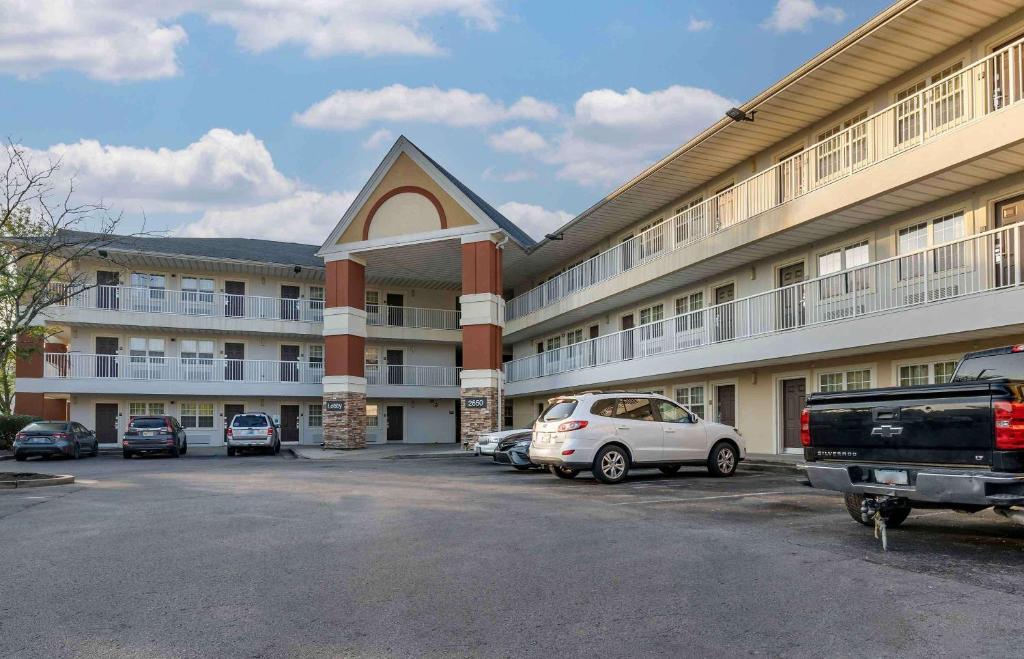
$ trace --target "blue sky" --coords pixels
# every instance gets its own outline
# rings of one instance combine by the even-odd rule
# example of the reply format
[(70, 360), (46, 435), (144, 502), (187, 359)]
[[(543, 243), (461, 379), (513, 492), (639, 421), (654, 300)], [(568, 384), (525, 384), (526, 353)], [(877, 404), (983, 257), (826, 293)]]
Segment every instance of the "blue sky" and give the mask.
[(533, 234), (543, 233), (584, 208), (719, 117), (730, 104), (745, 101), (888, 5), (884, 0), (709, 0), (587, 3), (520, 0), (222, 0), (94, 0), (90, 3), (37, 0), (0, 5), (0, 91), (0, 126), (40, 158), (62, 156), (65, 174), (75, 173), (80, 202), (101, 198), (125, 214), (133, 231), (144, 212), (148, 229), (195, 235), (241, 235), (320, 243), (397, 135), (404, 134)]

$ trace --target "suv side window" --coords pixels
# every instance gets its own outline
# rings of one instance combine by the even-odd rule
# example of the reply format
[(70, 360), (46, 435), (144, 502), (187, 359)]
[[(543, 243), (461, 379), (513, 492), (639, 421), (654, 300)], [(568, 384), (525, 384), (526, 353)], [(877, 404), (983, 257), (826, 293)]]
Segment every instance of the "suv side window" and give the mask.
[(689, 413), (681, 407), (669, 401), (660, 399), (656, 401), (660, 415), (662, 421), (668, 423), (689, 423), (691, 420)]
[(614, 398), (597, 400), (591, 407), (591, 414), (604, 417), (614, 417), (615, 415), (618, 399)]
[(641, 421), (655, 421), (653, 409), (650, 399), (644, 398), (620, 398), (616, 414), (616, 418)]

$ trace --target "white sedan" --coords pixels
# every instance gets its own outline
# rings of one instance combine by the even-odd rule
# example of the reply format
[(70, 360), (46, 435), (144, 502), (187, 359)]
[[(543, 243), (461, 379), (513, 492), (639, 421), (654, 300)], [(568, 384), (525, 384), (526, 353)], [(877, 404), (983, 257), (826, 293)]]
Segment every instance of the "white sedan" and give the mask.
[(488, 455), (492, 457), (500, 441), (506, 437), (513, 435), (532, 431), (528, 429), (517, 429), (498, 431), (481, 435), (476, 443), (474, 451), (476, 455)]

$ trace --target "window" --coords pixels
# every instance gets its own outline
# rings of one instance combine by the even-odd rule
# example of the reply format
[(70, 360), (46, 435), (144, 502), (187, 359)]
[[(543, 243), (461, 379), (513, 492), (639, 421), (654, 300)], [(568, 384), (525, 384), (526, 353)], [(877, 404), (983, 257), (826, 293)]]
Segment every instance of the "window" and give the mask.
[(663, 228), (659, 228), (663, 222), (663, 218), (660, 218), (652, 223), (646, 224), (640, 227), (639, 231), (640, 245), (640, 259), (647, 258), (661, 251), (664, 246), (664, 233)]
[(308, 404), (308, 426), (312, 428), (318, 428), (323, 426), (322, 404)]
[(311, 369), (322, 369), (323, 365), (324, 349), (323, 345), (310, 345), (308, 348), (308, 361)]
[(705, 410), (705, 394), (703, 385), (698, 385), (694, 386), (687, 386), (677, 387), (675, 391), (675, 397), (676, 401), (688, 409), (699, 417), (704, 418)]
[[(899, 262), (899, 276), (901, 280), (924, 276), (929, 259), (934, 273), (943, 273), (960, 267), (965, 259), (964, 244), (948, 244), (966, 236), (966, 226), (964, 212), (960, 210), (944, 216), (901, 229), (898, 233), (898, 249), (900, 254), (908, 254)], [(911, 254), (930, 246), (940, 246), (934, 250), (930, 260), (925, 253)]]
[(703, 314), (698, 313), (703, 307), (703, 291), (698, 291), (680, 297), (675, 300), (675, 316), (684, 316), (676, 319), (676, 331), (680, 332), (692, 329), (697, 329), (703, 327)]
[(377, 427), (379, 423), (378, 416), (378, 404), (366, 404), (366, 411), (367, 427)]
[(364, 354), (366, 375), (368, 378), (379, 377), (379, 366), (380, 360), (379, 349), (375, 346), (366, 346)]
[(321, 286), (309, 286), (309, 306), (311, 314), (311, 319), (315, 322), (322, 321), (325, 297), (325, 288)]
[(657, 400), (656, 403), (658, 407), (660, 415), (662, 421), (668, 423), (686, 423), (690, 422), (689, 416), (684, 409), (668, 401), (662, 400)]
[(566, 345), (572, 345), (581, 342), (583, 339), (583, 329), (577, 329), (567, 332), (566, 337)]
[(185, 428), (210, 429), (214, 428), (214, 404), (211, 402), (181, 402), (181, 423)]
[(129, 366), (132, 378), (139, 379), (163, 379), (163, 372), (166, 366), (165, 353), (165, 344), (164, 339), (160, 338), (130, 337), (129, 342)]
[(181, 357), (184, 363), (189, 364), (202, 364), (207, 365), (211, 363), (214, 355), (214, 342), (209, 340), (181, 340)]
[(208, 315), (212, 313), (215, 284), (212, 278), (182, 277), (181, 281), (183, 312), (187, 314), (200, 315)]
[[(818, 275), (822, 277), (861, 266), (869, 263), (869, 242), (865, 240), (845, 247), (835, 249), (818, 256)], [(833, 297), (856, 290), (864, 290), (869, 288), (871, 273), (866, 269), (861, 269), (856, 271), (842, 274), (821, 280), (819, 287), (823, 298)]]
[(651, 400), (646, 398), (620, 398), (618, 404), (616, 414), (616, 418), (641, 421), (655, 421)]
[(861, 369), (839, 372), (823, 373), (819, 375), (819, 391), (824, 392), (830, 392), (851, 391), (869, 388), (871, 385), (871, 373), (869, 369)]
[(129, 402), (129, 417), (142, 416), (161, 416), (165, 414), (165, 407), (163, 402)]
[(325, 291), (324, 287), (320, 286), (309, 286), (309, 298), (311, 301), (320, 302), (322, 303), (325, 299)]
[(697, 238), (703, 235), (702, 222), (704, 215), (703, 197), (698, 197), (676, 209), (675, 230), (675, 239), (677, 244), (684, 244), (689, 240)]
[(365, 303), (367, 307), (371, 306), (375, 306), (379, 305), (380, 295), (378, 291), (373, 291), (367, 290), (365, 293)]
[(166, 277), (163, 275), (133, 272), (130, 276), (130, 284), (133, 290), (127, 291), (130, 298), (129, 305), (133, 310), (152, 311), (163, 311), (165, 303)]
[(949, 382), (955, 370), (957, 362), (953, 360), (945, 360), (935, 362), (904, 365), (899, 367), (898, 376), (900, 386), (910, 386), (930, 384), (939, 384)]
[(819, 180), (826, 180), (833, 175), (853, 165), (855, 166), (866, 159), (868, 147), (866, 125), (860, 124), (868, 117), (866, 110), (824, 131), (817, 136), (816, 156), (817, 164), (817, 176)]
[[(561, 347), (561, 337), (560, 336), (556, 337), (548, 338), (545, 343), (545, 350), (549, 352), (557, 350)], [(554, 357), (554, 355), (551, 356)]]
[[(658, 304), (640, 310), (639, 315), (639, 324), (642, 326), (657, 323), (664, 318), (664, 304)], [(656, 324), (651, 327), (643, 328), (638, 329), (641, 341), (661, 337), (664, 333), (664, 327), (660, 324)]]
[(593, 415), (605, 417), (614, 417), (617, 404), (617, 399), (603, 399), (595, 402), (591, 408), (591, 412)]
[(513, 428), (514, 424), (513, 405), (513, 400), (507, 397), (504, 397), (503, 402), (503, 423), (502, 427), (506, 429)]

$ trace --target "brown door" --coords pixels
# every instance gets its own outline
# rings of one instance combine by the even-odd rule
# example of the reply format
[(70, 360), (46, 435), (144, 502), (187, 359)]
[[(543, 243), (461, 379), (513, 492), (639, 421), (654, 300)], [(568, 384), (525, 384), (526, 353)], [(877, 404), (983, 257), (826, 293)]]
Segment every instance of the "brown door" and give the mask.
[(224, 433), (226, 438), (227, 427), (229, 427), (232, 419), (235, 415), (244, 413), (244, 404), (224, 404)]
[(245, 346), (241, 343), (225, 343), (224, 347), (225, 357), (225, 380), (239, 381), (244, 380), (244, 357)]
[(804, 287), (794, 286), (805, 279), (805, 264), (801, 262), (780, 269), (778, 273), (778, 289), (776, 295), (777, 325), (778, 329), (790, 329), (804, 324)]
[(98, 443), (117, 443), (118, 439), (118, 420), (119, 406), (115, 403), (95, 403), (95, 430)]
[(715, 341), (724, 341), (733, 339), (735, 335), (735, 305), (730, 304), (735, 298), (735, 285), (731, 283), (719, 287), (714, 290), (715, 308), (714, 312), (715, 328)]
[(237, 281), (225, 281), (225, 315), (229, 317), (244, 317), (246, 288), (245, 282)]
[(282, 285), (280, 289), (281, 319), (288, 320), (299, 320), (299, 306), (300, 288), (296, 286)]
[(401, 294), (388, 293), (385, 298), (387, 307), (387, 315), (386, 324), (392, 326), (404, 326), (404, 296)]
[[(1007, 51), (990, 61), (985, 73), (990, 82), (989, 110), (995, 110), (1021, 99), (1021, 73), (1024, 69), (1024, 47), (1018, 46)], [(993, 48), (993, 53), (1000, 50), (1024, 37), (1024, 33), (1020, 33)]]
[(281, 405), (280, 410), (280, 441), (285, 442), (299, 442), (299, 426), (298, 428), (300, 410), (299, 405)]
[(806, 395), (806, 382), (804, 378), (783, 380), (781, 384), (782, 392), (783, 440), (783, 447), (787, 449), (799, 449), (803, 446), (800, 441), (800, 422), (801, 413), (805, 405)]
[(621, 318), (621, 330), (623, 330), (621, 337), (621, 344), (623, 359), (632, 359), (634, 355), (634, 351), (635, 333), (627, 330), (632, 330), (635, 325), (634, 314), (627, 314)]
[(387, 369), (388, 373), (387, 384), (404, 384), (404, 350), (387, 350), (386, 355)]
[(114, 337), (96, 337), (95, 341), (96, 351), (96, 365), (97, 377), (103, 377), (116, 378), (118, 374), (117, 351), (118, 353), (118, 338)]
[(736, 389), (735, 385), (730, 384), (728, 385), (719, 385), (715, 387), (716, 409), (716, 418), (718, 422), (726, 425), (735, 427), (736, 411)]
[(402, 406), (386, 406), (387, 431), (386, 434), (387, 441), (403, 441), (404, 437), (404, 418)]
[(118, 272), (106, 271), (97, 271), (97, 306), (101, 309), (119, 309), (119, 304), (118, 287), (120, 284), (120, 276)]
[[(1016, 254), (1019, 248), (1015, 243), (1013, 229), (1008, 228), (995, 234), (995, 260), (996, 282), (997, 286), (1016, 284)], [(996, 228), (1010, 227), (1024, 220), (1024, 194), (1000, 202), (995, 205), (995, 222)]]
[(280, 377), (282, 382), (299, 382), (298, 362), (299, 356), (299, 346), (295, 345), (282, 345), (280, 348)]

